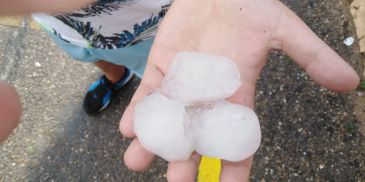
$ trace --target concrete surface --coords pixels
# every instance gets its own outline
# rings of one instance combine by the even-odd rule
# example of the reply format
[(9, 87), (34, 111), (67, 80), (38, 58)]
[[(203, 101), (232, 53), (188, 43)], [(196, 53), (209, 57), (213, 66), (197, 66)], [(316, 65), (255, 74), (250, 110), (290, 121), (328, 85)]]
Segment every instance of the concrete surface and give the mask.
[[(81, 107), (84, 92), (90, 83), (99, 77), (100, 73), (91, 65), (73, 61), (58, 49), (43, 32), (29, 28), (29, 19), (22, 19), (20, 24), (16, 26), (0, 25), (0, 77), (15, 85), (21, 97), (24, 111), (21, 124), (7, 142), (0, 146), (0, 182), (20, 181), (165, 181), (166, 163), (160, 160), (149, 170), (142, 174), (129, 171), (120, 159), (129, 142), (118, 134), (118, 124), (121, 112), (128, 103), (139, 82), (136, 78), (111, 104), (111, 108), (92, 118), (85, 114)], [(358, 92), (347, 94), (340, 94), (329, 91), (310, 81), (308, 76), (282, 53), (272, 52), (258, 83), (256, 97), (256, 111), (260, 116), (263, 136), (262, 145), (256, 155), (252, 173), (251, 181), (365, 181), (365, 154), (364, 137), (360, 131), (362, 119), (360, 115), (364, 113), (363, 103), (355, 102), (364, 99), (364, 93)], [(344, 0), (326, 0), (322, 1), (308, 0), (299, 1), (287, 0), (285, 2), (305, 20), (317, 34), (342, 55), (359, 73), (363, 70), (358, 45), (347, 47), (342, 43), (344, 38), (355, 35), (354, 27), (349, 14), (349, 2)], [(355, 111), (361, 113), (356, 116)]]

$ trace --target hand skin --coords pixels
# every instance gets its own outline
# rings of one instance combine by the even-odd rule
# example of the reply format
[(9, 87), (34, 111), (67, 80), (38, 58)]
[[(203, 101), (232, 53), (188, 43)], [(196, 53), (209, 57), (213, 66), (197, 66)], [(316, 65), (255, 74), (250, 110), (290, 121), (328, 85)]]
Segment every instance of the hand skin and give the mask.
[(65, 12), (82, 7), (83, 7), (95, 1), (96, 0), (0, 0), (0, 15), (21, 15), (39, 12), (47, 12), (58, 13)]
[[(124, 136), (134, 138), (124, 156), (124, 161), (130, 169), (140, 171), (147, 169), (154, 159), (154, 155), (142, 147), (133, 131), (133, 112), (136, 102), (140, 101), (155, 88), (159, 88), (162, 79), (169, 67), (171, 61), (177, 52), (185, 50), (220, 54), (235, 60), (240, 69), (243, 83), (239, 90), (228, 100), (254, 108), (254, 101), (255, 85), (270, 50), (274, 49), (283, 51), (308, 72), (313, 80), (325, 87), (338, 92), (346, 92), (356, 88), (359, 82), (359, 78), (355, 71), (339, 56), (310, 30), (301, 19), (297, 17), (294, 13), (279, 1), (275, 0), (232, 0), (228, 1), (210, 0), (175, 0), (161, 25), (149, 56), (148, 62), (143, 79), (132, 100), (121, 119), (120, 130)], [(199, 156), (194, 154), (189, 161), (169, 162), (167, 173), (167, 179), (171, 182), (184, 182), (195, 181), (196, 174), (199, 162)], [(234, 163), (223, 160), (220, 181), (225, 182), (248, 181), (253, 158), (251, 157), (243, 161)]]
[(15, 89), (8, 84), (2, 81), (0, 81), (0, 144), (7, 139), (7, 138), (17, 126), (19, 122), (21, 114), (21, 104), (18, 96)]

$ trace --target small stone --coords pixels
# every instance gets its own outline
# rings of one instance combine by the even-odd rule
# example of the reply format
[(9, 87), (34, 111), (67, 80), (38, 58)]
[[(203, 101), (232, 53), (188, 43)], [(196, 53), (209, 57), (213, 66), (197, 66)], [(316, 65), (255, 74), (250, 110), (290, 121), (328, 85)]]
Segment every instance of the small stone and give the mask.
[(41, 67), (42, 66), (39, 62), (35, 62), (35, 66), (37, 67)]
[(359, 91), (357, 92), (356, 93), (358, 97), (363, 97), (364, 95), (364, 93)]
[(351, 37), (346, 38), (343, 42), (346, 46), (350, 46), (354, 44), (355, 40), (355, 38), (351, 36)]

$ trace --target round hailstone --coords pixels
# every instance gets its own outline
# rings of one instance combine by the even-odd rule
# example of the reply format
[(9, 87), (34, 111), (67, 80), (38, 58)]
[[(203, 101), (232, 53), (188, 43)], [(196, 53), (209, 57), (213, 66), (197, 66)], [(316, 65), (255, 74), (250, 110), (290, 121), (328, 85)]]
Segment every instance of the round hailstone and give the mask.
[(230, 103), (226, 101), (221, 101), (211, 106), (211, 109), (204, 109), (198, 113), (196, 113), (192, 120), (192, 128), (195, 135), (196, 145), (195, 149), (199, 154), (231, 161), (240, 161), (254, 154), (259, 147), (261, 139), (261, 134), (259, 121), (255, 113), (250, 108), (240, 105)]
[(192, 105), (215, 101), (226, 98), (234, 94), (241, 84), (240, 77), (240, 73), (234, 61), (226, 57), (211, 54), (192, 52), (181, 52), (176, 55), (164, 80), (162, 86), (162, 91), (173, 98), (180, 100), (186, 105)]
[(179, 101), (170, 99), (166, 97), (159, 92), (155, 91), (149, 96), (145, 97), (143, 101), (139, 102), (136, 106), (134, 114), (134, 130), (140, 142), (146, 149), (155, 154), (168, 161), (186, 160), (189, 158), (193, 151), (192, 137), (188, 135), (192, 132), (186, 130), (190, 129), (190, 117), (186, 114), (184, 106)]

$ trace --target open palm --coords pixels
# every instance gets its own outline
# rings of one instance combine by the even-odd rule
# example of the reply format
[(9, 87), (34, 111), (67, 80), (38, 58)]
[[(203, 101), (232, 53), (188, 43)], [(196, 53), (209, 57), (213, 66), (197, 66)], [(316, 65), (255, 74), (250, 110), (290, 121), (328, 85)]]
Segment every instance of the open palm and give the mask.
[[(357, 86), (359, 79), (357, 75), (350, 66), (346, 63), (329, 47), (323, 42), (290, 10), (277, 0), (232, 0), (228, 1), (206, 0), (175, 0), (173, 4), (159, 28), (158, 34), (152, 47), (143, 79), (133, 98), (131, 103), (124, 113), (120, 127), (122, 134), (127, 137), (135, 137), (133, 129), (133, 112), (135, 104), (156, 88), (160, 87), (161, 81), (168, 69), (171, 61), (178, 51), (196, 51), (212, 53), (223, 55), (235, 60), (241, 72), (242, 86), (229, 100), (236, 103), (245, 105), (254, 108), (254, 95), (256, 82), (265, 63), (268, 52), (273, 49), (279, 49), (286, 53), (309, 73), (313, 80), (330, 89), (337, 91), (349, 91)], [(181, 162), (169, 162), (167, 177), (169, 181), (194, 181), (199, 161), (199, 155), (193, 154), (190, 160)], [(124, 155), (126, 165), (133, 170), (144, 170), (153, 162), (154, 155), (142, 147), (137, 138), (135, 138)], [(252, 163), (252, 157), (243, 161), (234, 163), (222, 160), (222, 170), (220, 180), (224, 182), (247, 181)]]

